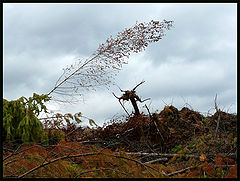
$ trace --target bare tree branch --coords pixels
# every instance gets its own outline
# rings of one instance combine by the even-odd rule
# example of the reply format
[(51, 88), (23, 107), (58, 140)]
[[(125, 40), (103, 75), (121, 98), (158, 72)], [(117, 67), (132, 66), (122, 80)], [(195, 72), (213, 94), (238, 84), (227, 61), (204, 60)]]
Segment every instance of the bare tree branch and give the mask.
[[(118, 100), (120, 104), (124, 110), (128, 115), (129, 117), (130, 115), (127, 111), (123, 105), (120, 100), (120, 97), (118, 97), (113, 93), (112, 93)], [(120, 88), (120, 90), (121, 90), (121, 89)]]
[[(140, 115), (140, 114), (136, 101), (138, 101), (142, 103), (143, 102), (150, 99), (150, 98), (143, 100), (141, 100), (135, 92), (136, 88), (141, 85), (141, 84), (145, 82), (146, 81), (143, 81), (141, 82), (135, 86), (132, 90), (128, 90), (124, 91), (122, 90), (119, 88), (122, 92), (125, 92), (124, 93), (121, 97), (117, 97), (113, 92), (113, 94), (118, 100), (125, 111), (127, 112), (123, 105), (121, 104), (120, 100), (124, 100), (123, 101), (125, 100), (128, 101), (130, 100), (132, 104), (135, 111), (135, 115)], [(127, 114), (129, 115), (128, 112)]]
[(180, 173), (193, 168), (195, 168), (199, 165), (195, 165), (195, 166), (188, 167), (174, 172), (167, 174), (169, 176), (176, 175), (174, 174)]
[(219, 126), (220, 122), (220, 109), (218, 109), (217, 102), (217, 94), (216, 94), (214, 102), (215, 104), (216, 114), (218, 115), (217, 124), (215, 132), (215, 139), (216, 139)]
[(137, 87), (144, 83), (146, 81), (142, 81), (131, 90), (135, 91)]

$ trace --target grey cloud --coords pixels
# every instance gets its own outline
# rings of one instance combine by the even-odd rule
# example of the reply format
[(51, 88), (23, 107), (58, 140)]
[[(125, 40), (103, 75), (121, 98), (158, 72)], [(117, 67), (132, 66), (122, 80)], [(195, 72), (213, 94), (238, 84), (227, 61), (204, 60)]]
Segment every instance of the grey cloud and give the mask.
[[(143, 18), (143, 12), (147, 11), (151, 12), (153, 5), (129, 4), (130, 5), (122, 4), (118, 5), (106, 4), (103, 5), (99, 4), (88, 5), (90, 4), (64, 4), (66, 5), (58, 4), (53, 5), (39, 4), (34, 5), (32, 4), (23, 4), (15, 6), (14, 11), (7, 10), (4, 17), (5, 25), (4, 23), (6, 55), (13, 52), (18, 53), (27, 51), (36, 55), (46, 56), (60, 54), (73, 53), (77, 53), (85, 55), (91, 55), (96, 49), (99, 43), (103, 43), (110, 35), (116, 36), (117, 32), (134, 25), (136, 21), (148, 21), (152, 18)], [(150, 17), (152, 13), (148, 13)]]
[[(74, 57), (84, 58), (88, 57), (97, 49), (99, 44), (104, 42), (111, 35), (116, 36), (118, 32), (134, 25), (136, 21), (141, 22), (147, 22), (151, 20), (174, 20), (174, 28), (166, 32), (166, 36), (158, 42), (150, 44), (144, 52), (130, 56), (128, 65), (124, 65), (122, 70), (116, 78), (117, 85), (124, 89), (131, 89), (142, 80), (147, 81), (137, 89), (140, 97), (145, 98), (152, 97), (152, 107), (160, 107), (164, 106), (163, 100), (169, 103), (174, 98), (174, 104), (181, 107), (184, 103), (182, 97), (188, 100), (196, 109), (205, 110), (212, 106), (214, 97), (217, 92), (222, 105), (227, 107), (232, 104), (231, 112), (236, 110), (236, 11), (236, 4), (163, 4), (159, 3), (145, 4), (4, 4), (4, 98), (17, 98), (21, 96), (32, 96), (32, 92), (41, 93), (47, 93), (54, 86), (55, 82), (62, 73), (62, 69), (74, 62)], [(81, 109), (83, 113), (90, 117), (92, 116), (97, 120), (103, 120), (112, 116), (117, 112), (125, 113), (110, 92), (120, 93), (117, 86), (112, 86), (110, 90), (102, 94), (101, 90), (94, 93), (86, 93), (86, 100), (89, 99), (87, 104), (81, 104), (62, 108), (63, 112), (71, 108), (73, 112)], [(132, 106), (127, 104), (130, 111)]]
[[(166, 57), (173, 55), (180, 57), (185, 57), (189, 61), (194, 61), (200, 58), (202, 59), (207, 58), (220, 58), (220, 60), (227, 57), (230, 58), (235, 58), (233, 55), (233, 50), (231, 46), (235, 46), (236, 42), (236, 24), (233, 22), (236, 21), (236, 12), (232, 9), (234, 5), (227, 5), (211, 4), (207, 6), (205, 5), (186, 5), (188, 4), (176, 6), (174, 5), (168, 5), (164, 10), (163, 14), (167, 14), (169, 11), (174, 21), (174, 28), (166, 33), (166, 37), (165, 37), (157, 44), (152, 45), (151, 49), (152, 48), (150, 57), (156, 60), (156, 63), (162, 63), (166, 61)], [(225, 52), (221, 52), (224, 48)], [(218, 45), (219, 49), (216, 48)], [(227, 45), (230, 44), (230, 47)]]
[[(40, 94), (45, 94), (49, 92), (53, 87), (58, 78), (62, 72), (62, 68), (64, 68), (67, 61), (73, 57), (57, 57), (53, 58), (49, 57), (47, 58), (39, 57), (35, 57), (31, 55), (27, 54), (21, 54), (17, 56), (6, 56), (4, 63), (4, 72), (3, 70), (4, 76), (4, 95), (12, 99), (16, 99), (22, 96), (26, 96), (27, 97), (32, 96), (33, 92)], [(27, 90), (24, 92), (25, 88)]]
[(123, 18), (130, 7), (127, 6), (122, 8), (114, 5), (98, 5), (76, 4), (72, 5), (66, 4), (46, 5), (42, 4), (32, 5), (27, 4), (25, 5), (17, 5), (13, 12), (8, 10), (4, 18), (5, 24), (4, 23), (5, 37), (5, 46), (6, 54), (14, 52), (18, 53), (26, 51), (40, 54), (51, 55), (71, 53), (79, 53), (89, 55), (95, 51), (99, 44), (106, 40), (110, 36), (111, 32), (117, 33), (117, 32), (122, 30), (123, 20), (109, 18), (112, 16), (122, 16)]

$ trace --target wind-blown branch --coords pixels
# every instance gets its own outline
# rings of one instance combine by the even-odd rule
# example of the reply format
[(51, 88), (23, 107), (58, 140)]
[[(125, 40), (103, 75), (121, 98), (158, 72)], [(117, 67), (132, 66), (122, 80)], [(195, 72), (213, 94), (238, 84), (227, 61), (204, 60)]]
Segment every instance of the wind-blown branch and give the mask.
[(126, 29), (122, 32), (119, 32), (115, 39), (111, 36), (107, 39), (105, 43), (100, 44), (98, 48), (94, 54), (88, 59), (84, 61), (79, 60), (79, 62), (64, 69), (64, 72), (58, 80), (55, 86), (48, 94), (49, 95), (55, 93), (55, 95), (61, 93), (61, 100), (65, 94), (66, 97), (72, 97), (76, 95), (80, 95), (78, 92), (81, 92), (81, 95), (84, 90), (94, 89), (101, 86), (108, 86), (112, 83), (114, 77), (122, 67), (122, 65), (129, 63), (125, 60), (126, 56), (128, 58), (133, 53), (137, 53), (143, 51), (147, 47), (150, 42), (156, 42), (161, 39), (164, 35), (164, 29), (169, 30), (172, 25), (173, 21), (169, 21), (163, 20), (163, 22), (155, 21), (153, 20), (147, 23), (141, 23), (137, 24), (131, 28)]

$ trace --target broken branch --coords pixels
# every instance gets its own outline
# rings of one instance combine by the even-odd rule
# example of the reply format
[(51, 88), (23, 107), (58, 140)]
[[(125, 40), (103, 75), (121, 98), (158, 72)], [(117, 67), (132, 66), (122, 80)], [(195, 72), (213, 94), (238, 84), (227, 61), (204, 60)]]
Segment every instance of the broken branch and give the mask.
[(132, 89), (134, 92), (136, 88), (145, 82), (146, 81), (142, 81)]

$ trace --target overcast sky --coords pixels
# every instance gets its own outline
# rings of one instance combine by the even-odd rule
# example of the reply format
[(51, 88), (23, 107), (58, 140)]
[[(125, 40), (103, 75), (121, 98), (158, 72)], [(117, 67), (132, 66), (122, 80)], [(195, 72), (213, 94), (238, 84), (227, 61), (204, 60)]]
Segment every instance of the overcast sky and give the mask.
[[(165, 105), (173, 105), (179, 109), (186, 106), (202, 113), (214, 113), (214, 96), (218, 95), (217, 101), (220, 109), (232, 113), (237, 113), (236, 87), (237, 83), (236, 53), (237, 15), (237, 4), (196, 4), (153, 3), (149, 4), (80, 4), (30, 4), (26, 3), (22, 4), (4, 3), (3, 11), (4, 29), (4, 48), (3, 71), (4, 76), (3, 89), (3, 98), (10, 100), (17, 99), (22, 96), (29, 97), (35, 92), (39, 94), (46, 94), (53, 88), (57, 80), (62, 73), (62, 69), (74, 62), (76, 57), (84, 58), (90, 57), (100, 44), (105, 42), (110, 35), (115, 36), (126, 28), (131, 28), (136, 22), (148, 22), (152, 20), (162, 21), (164, 19), (174, 21), (174, 28), (166, 32), (166, 36), (160, 41), (150, 44), (145, 51), (130, 56), (127, 63), (115, 78), (117, 85), (123, 89), (131, 89), (144, 79), (145, 83), (138, 87), (137, 93), (142, 99), (151, 98), (150, 100), (138, 105), (141, 111), (146, 112), (144, 105), (146, 103), (152, 112), (163, 109)], [(48, 105), (49, 109), (57, 112), (68, 113), (75, 113), (80, 111), (84, 115), (95, 120), (97, 124), (101, 125), (109, 119), (126, 114), (115, 97), (113, 97), (112, 92), (119, 96), (122, 94), (116, 86), (112, 86), (110, 90), (104, 89), (85, 93), (83, 103), (62, 105), (51, 101)], [(125, 105), (129, 113), (133, 111), (132, 106), (126, 101)]]

